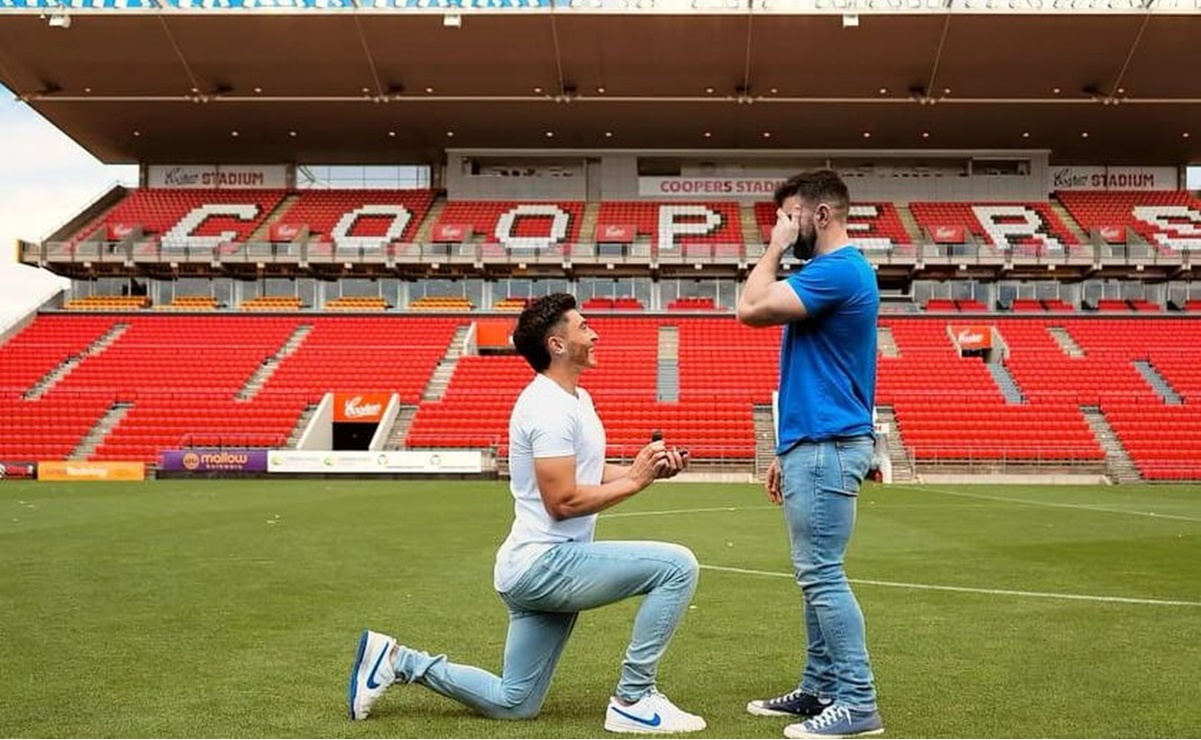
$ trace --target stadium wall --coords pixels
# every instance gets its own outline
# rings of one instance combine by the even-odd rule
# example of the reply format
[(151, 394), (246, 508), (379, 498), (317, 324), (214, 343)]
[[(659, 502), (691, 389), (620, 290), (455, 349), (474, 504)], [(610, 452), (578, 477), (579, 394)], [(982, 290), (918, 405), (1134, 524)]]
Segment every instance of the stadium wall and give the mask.
[[(666, 167), (661, 177), (783, 179), (801, 170), (830, 165), (842, 172), (857, 201), (1042, 201), (1048, 198), (1051, 173), (1047, 152), (1019, 152), (975, 155), (947, 152), (898, 152), (895, 161), (875, 154), (870, 158), (800, 156), (783, 152), (770, 159), (748, 160), (745, 152), (725, 154), (694, 152), (668, 155), (646, 152), (612, 153), (585, 152), (533, 154), (526, 152), (450, 152), (443, 179), (449, 201), (498, 200), (661, 200), (676, 197), (693, 200), (720, 200), (731, 196), (704, 193), (648, 195), (640, 188), (640, 160), (651, 158), (665, 162), (678, 158), (678, 170)], [(988, 174), (995, 162), (1023, 162), (1020, 174)], [(745, 202), (771, 200), (768, 192), (733, 197)], [(547, 166), (555, 176), (517, 174)], [(482, 161), (494, 163), (492, 167), (478, 165)]]

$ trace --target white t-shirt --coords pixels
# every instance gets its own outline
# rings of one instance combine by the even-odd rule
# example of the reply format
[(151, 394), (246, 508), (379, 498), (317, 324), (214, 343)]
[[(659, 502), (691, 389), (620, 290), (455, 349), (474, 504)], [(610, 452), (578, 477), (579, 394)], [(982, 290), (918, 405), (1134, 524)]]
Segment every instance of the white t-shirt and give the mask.
[(569, 541), (592, 542), (596, 521), (596, 514), (557, 521), (547, 513), (538, 488), (534, 467), (535, 458), (575, 456), (577, 484), (596, 485), (602, 483), (606, 446), (604, 429), (587, 392), (578, 387), (576, 397), (540, 372), (518, 397), (510, 418), (509, 445), (510, 490), (514, 498), (514, 519), (510, 533), (498, 551), (494, 571), (494, 585), (498, 591), (505, 592), (512, 588), (534, 561), (554, 545)]

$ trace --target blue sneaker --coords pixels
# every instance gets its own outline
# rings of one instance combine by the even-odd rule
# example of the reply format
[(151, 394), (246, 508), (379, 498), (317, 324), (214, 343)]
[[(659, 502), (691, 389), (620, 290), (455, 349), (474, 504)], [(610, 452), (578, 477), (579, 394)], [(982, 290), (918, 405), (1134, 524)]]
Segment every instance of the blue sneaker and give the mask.
[(827, 708), (833, 701), (798, 689), (780, 696), (768, 699), (753, 700), (746, 705), (746, 711), (752, 715), (763, 716), (785, 716), (807, 718), (815, 717)]
[(878, 711), (867, 712), (854, 710), (844, 705), (832, 704), (819, 715), (803, 722), (787, 726), (784, 731), (785, 738), (848, 738), (880, 734), (885, 730)]
[(348, 691), (348, 705), (351, 720), (362, 720), (368, 717), (372, 705), (396, 679), (394, 667), (389, 656), (397, 642), (391, 637), (365, 629), (361, 636), (354, 661), (350, 673)]

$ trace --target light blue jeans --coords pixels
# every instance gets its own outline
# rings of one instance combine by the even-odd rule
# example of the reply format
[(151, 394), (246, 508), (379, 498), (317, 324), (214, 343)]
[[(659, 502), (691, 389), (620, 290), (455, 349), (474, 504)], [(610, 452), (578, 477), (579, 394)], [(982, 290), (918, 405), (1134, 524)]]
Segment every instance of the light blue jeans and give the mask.
[(779, 458), (782, 472), (783, 504), (788, 527), (795, 578), (802, 590), (807, 640), (806, 662), (799, 687), (808, 693), (831, 697), (838, 703), (863, 712), (876, 710), (876, 696), (867, 648), (863, 614), (847, 580), (843, 559), (855, 525), (857, 496), (871, 460), (874, 444), (869, 436), (843, 440), (798, 444)]
[(634, 702), (654, 689), (658, 664), (689, 604), (696, 587), (699, 569), (694, 553), (683, 546), (662, 542), (609, 541), (559, 544), (539, 557), (509, 592), (499, 594), (509, 608), (510, 618), (501, 677), (478, 668), (448, 662), (447, 657), (401, 647), (394, 667), (400, 680), (425, 686), (493, 718), (524, 719), (538, 715), (560, 657), (581, 611), (604, 606), (633, 596), (647, 594), (635, 617), (632, 636), (623, 663), (616, 696)]

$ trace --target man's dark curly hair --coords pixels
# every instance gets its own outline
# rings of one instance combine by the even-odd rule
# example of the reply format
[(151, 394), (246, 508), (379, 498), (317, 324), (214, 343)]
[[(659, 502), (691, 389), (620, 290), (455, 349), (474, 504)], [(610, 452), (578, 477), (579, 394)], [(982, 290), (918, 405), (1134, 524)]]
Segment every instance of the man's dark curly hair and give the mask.
[(524, 357), (535, 372), (542, 372), (548, 368), (551, 359), (546, 346), (546, 341), (551, 332), (563, 319), (565, 314), (578, 306), (575, 297), (565, 293), (555, 293), (533, 300), (520, 314), (512, 337), (514, 345), (520, 355)]
[(836, 172), (827, 169), (806, 172), (793, 176), (779, 186), (774, 193), (774, 201), (777, 207), (782, 207), (784, 200), (795, 195), (800, 197), (803, 202), (811, 206), (824, 202), (829, 204), (841, 217), (845, 218), (850, 202), (848, 189), (844, 181)]

